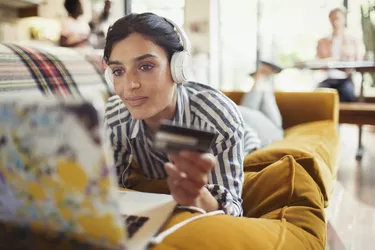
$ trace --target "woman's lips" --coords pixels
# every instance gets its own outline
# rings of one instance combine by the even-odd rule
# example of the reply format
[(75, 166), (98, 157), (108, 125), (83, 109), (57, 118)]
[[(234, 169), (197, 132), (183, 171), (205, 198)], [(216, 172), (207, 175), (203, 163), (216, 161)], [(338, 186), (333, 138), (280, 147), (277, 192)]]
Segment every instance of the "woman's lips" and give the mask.
[(149, 97), (130, 97), (125, 99), (127, 104), (131, 106), (132, 107), (136, 107), (140, 106), (146, 102), (148, 98)]

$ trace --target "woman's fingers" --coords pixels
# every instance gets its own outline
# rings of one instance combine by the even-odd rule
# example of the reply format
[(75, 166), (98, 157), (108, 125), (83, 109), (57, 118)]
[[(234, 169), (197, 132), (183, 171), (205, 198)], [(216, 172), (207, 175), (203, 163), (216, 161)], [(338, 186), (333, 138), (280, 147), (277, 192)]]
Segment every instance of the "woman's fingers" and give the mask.
[(189, 205), (193, 204), (196, 199), (200, 194), (200, 190), (202, 189), (202, 185), (197, 184), (195, 181), (190, 180), (187, 176), (180, 173), (178, 169), (175, 165), (171, 163), (166, 163), (165, 167), (168, 177), (167, 182), (170, 189), (172, 195), (177, 202), (182, 205)]
[(200, 171), (200, 169), (196, 168), (195, 165), (188, 161), (184, 158), (179, 156), (173, 156), (175, 157), (171, 157), (175, 165), (180, 172), (183, 177), (186, 176), (197, 183), (198, 185), (202, 186), (207, 183), (207, 173)]
[(177, 167), (173, 164), (168, 162), (165, 166), (166, 171), (170, 180), (173, 181), (173, 184), (181, 186), (189, 192), (193, 194), (194, 195), (196, 195), (196, 190), (200, 189), (204, 184), (203, 185), (200, 183), (193, 180), (187, 175), (184, 173), (179, 171)]
[(166, 171), (168, 176), (173, 179), (178, 180), (181, 178), (181, 174), (182, 175), (184, 176), (174, 164), (170, 163), (166, 163), (164, 166), (164, 167)]
[(181, 155), (177, 156), (170, 156), (170, 158), (174, 163), (179, 170), (187, 174), (189, 178), (201, 185), (207, 184), (208, 180), (208, 174), (210, 170), (216, 166), (216, 161), (215, 157), (211, 154), (203, 154), (192, 152), (181, 152)]
[(208, 153), (203, 153), (205, 154), (194, 152), (187, 151), (183, 151), (180, 153), (180, 157), (181, 157), (193, 164), (201, 171), (207, 173), (216, 166), (216, 159), (212, 154)]
[(174, 198), (179, 204), (184, 205), (191, 205), (195, 204), (195, 201), (200, 195), (202, 187), (198, 188), (194, 183), (186, 179), (185, 180), (177, 181), (169, 180), (168, 185), (170, 185), (171, 193)]

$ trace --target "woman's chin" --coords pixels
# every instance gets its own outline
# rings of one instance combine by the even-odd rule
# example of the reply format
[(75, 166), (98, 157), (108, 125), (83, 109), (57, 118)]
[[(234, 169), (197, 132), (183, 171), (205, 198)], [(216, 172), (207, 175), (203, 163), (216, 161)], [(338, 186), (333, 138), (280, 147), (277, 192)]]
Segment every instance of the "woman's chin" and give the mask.
[(131, 115), (134, 118), (132, 119), (141, 120), (145, 120), (151, 117), (152, 116), (148, 113), (150, 112), (145, 112), (145, 110), (129, 110)]

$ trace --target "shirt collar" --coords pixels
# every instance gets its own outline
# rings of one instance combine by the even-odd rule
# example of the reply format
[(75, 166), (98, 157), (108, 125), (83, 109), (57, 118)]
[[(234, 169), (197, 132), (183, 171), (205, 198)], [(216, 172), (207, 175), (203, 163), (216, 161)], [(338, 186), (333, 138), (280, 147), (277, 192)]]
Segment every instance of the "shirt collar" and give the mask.
[[(181, 84), (177, 84), (176, 90), (177, 92), (177, 103), (176, 112), (175, 116), (172, 121), (172, 124), (179, 125), (183, 125), (184, 123), (188, 124), (191, 122), (191, 118), (189, 104), (189, 98), (188, 93), (185, 87)], [(146, 140), (146, 135), (144, 122), (141, 120), (132, 119), (130, 123), (130, 139), (134, 139), (137, 138), (141, 139)]]
[(172, 124), (177, 125), (182, 125), (184, 121), (184, 117), (185, 111), (186, 110), (185, 105), (186, 101), (184, 99), (184, 93), (183, 93), (185, 89), (182, 85), (183, 84), (178, 84), (177, 87), (177, 103), (176, 112), (175, 116), (172, 121)]

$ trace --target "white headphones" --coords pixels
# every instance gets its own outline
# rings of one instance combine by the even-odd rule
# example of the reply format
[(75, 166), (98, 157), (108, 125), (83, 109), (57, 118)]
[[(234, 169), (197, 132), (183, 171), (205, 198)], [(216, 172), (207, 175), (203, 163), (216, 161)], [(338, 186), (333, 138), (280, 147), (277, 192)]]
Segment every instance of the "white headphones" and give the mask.
[[(164, 19), (168, 22), (175, 28), (176, 32), (179, 36), (181, 43), (183, 47), (183, 51), (175, 52), (172, 56), (170, 64), (172, 78), (175, 83), (184, 83), (188, 81), (189, 75), (189, 70), (191, 66), (191, 56), (190, 54), (191, 44), (186, 34), (176, 23), (169, 19), (164, 17)], [(104, 76), (107, 83), (110, 87), (113, 92), (114, 89), (113, 80), (113, 76), (110, 68), (108, 67), (106, 68)]]
[(174, 82), (178, 83), (182, 83), (187, 82), (187, 81), (189, 77), (189, 69), (191, 65), (191, 54), (190, 56), (191, 45), (190, 41), (187, 36), (185, 32), (175, 23), (171, 20), (166, 18), (164, 19), (171, 24), (173, 25), (176, 30), (176, 32), (179, 36), (183, 47), (183, 51), (175, 52), (172, 56), (170, 65), (171, 67), (171, 72)]

